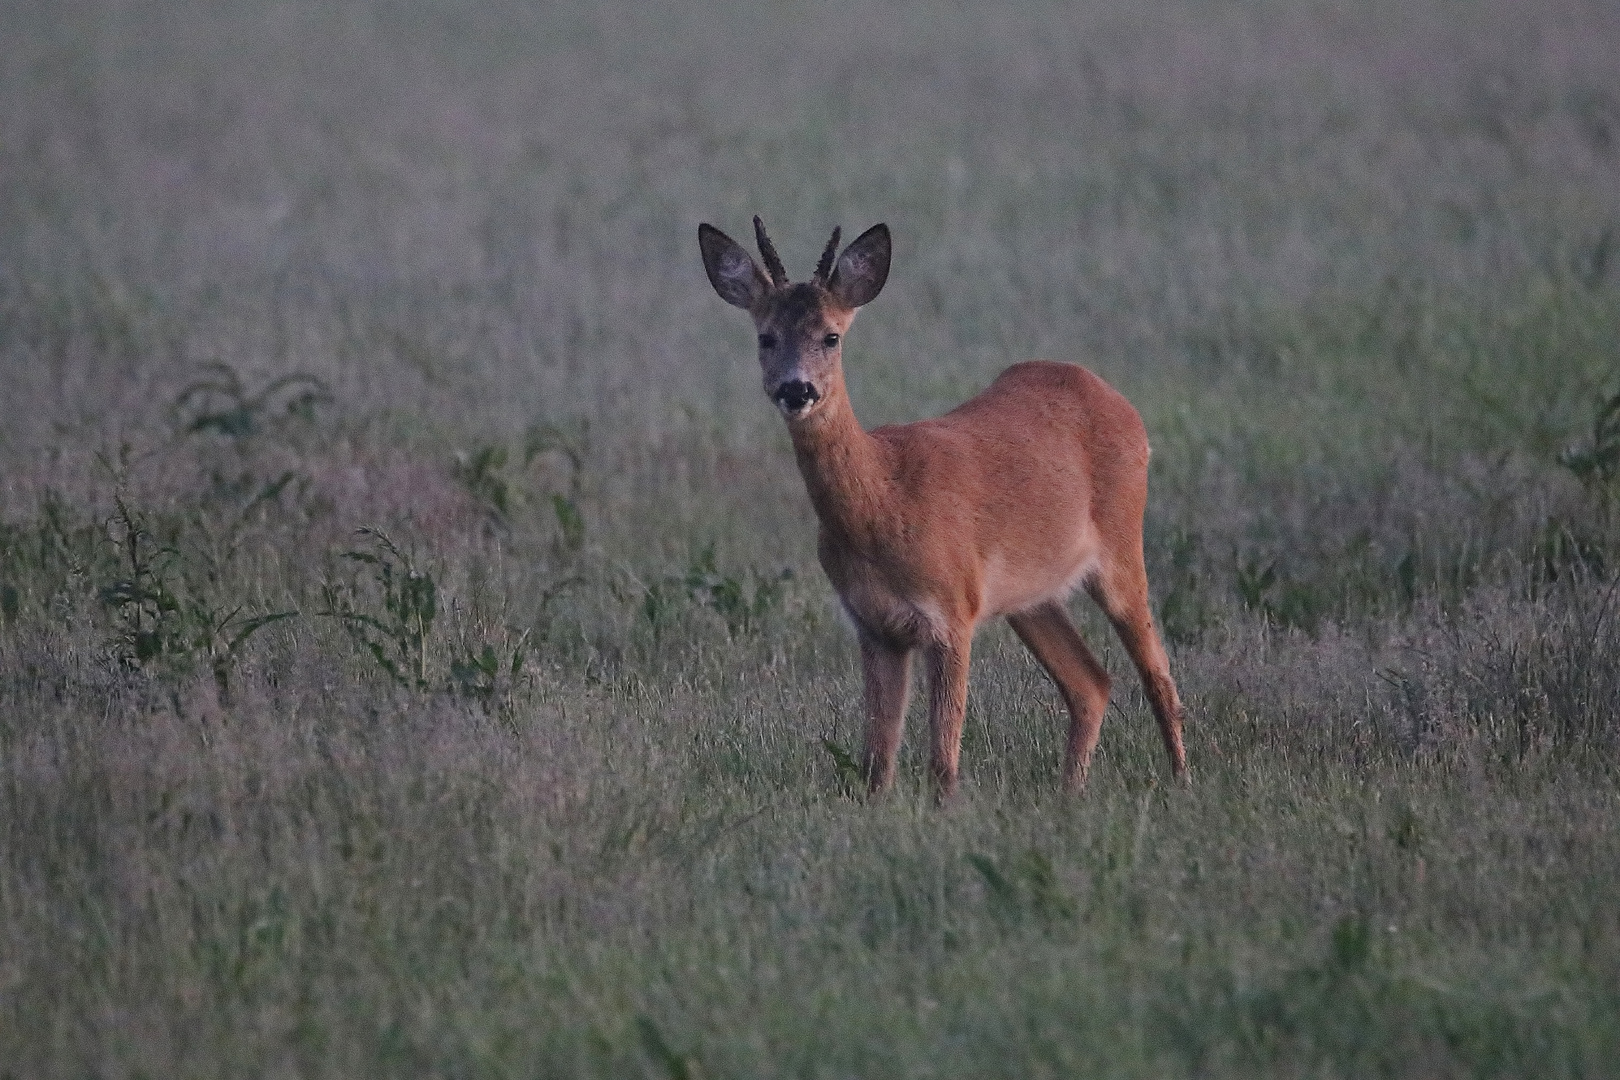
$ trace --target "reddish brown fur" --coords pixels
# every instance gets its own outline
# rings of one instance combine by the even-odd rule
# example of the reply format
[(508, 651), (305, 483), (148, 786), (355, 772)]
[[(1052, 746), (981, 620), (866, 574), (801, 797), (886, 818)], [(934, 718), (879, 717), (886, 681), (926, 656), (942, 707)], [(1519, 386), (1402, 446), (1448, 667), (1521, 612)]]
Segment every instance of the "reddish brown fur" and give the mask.
[[(1056, 683), (1072, 716), (1063, 776), (1067, 789), (1083, 787), (1109, 694), (1109, 677), (1078, 635), (1063, 602), (1081, 584), (1108, 614), (1142, 678), (1176, 776), (1187, 777), (1179, 700), (1149, 606), (1141, 539), (1149, 450), (1144, 427), (1134, 407), (1100, 378), (1081, 366), (1041, 361), (1018, 364), (1004, 371), (984, 392), (940, 418), (863, 432), (849, 402), (836, 346), (816, 348), (826, 335), (846, 333), (856, 311), (842, 300), (837, 271), (831, 283), (761, 288), (744, 297), (757, 325), (791, 360), (790, 375), (815, 382), (821, 398), (788, 421), (797, 460), (820, 523), (819, 558), (857, 629), (865, 677), (867, 724), (863, 763), (872, 792), (891, 784), (907, 696), (911, 654), (923, 651), (930, 684), (931, 773), (942, 798), (956, 787), (972, 635), (981, 622), (1003, 615)], [(767, 394), (784, 365), (766, 362)], [(881, 276), (887, 273), (887, 231), (883, 231)], [(706, 235), (705, 259), (719, 242)]]

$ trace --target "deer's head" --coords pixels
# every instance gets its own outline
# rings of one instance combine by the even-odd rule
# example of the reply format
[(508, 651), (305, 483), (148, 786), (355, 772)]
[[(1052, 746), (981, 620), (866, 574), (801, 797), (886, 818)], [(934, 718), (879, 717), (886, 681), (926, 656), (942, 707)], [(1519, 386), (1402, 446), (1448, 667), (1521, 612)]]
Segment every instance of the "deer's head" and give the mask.
[(758, 245), (766, 267), (763, 271), (746, 250), (712, 225), (699, 225), (699, 240), (707, 276), (722, 299), (749, 312), (756, 325), (765, 392), (790, 421), (805, 418), (833, 391), (842, 391), (841, 344), (857, 310), (876, 297), (887, 279), (891, 256), (890, 234), (885, 223), (873, 226), (838, 254), (840, 230), (835, 229), (812, 277), (807, 282), (792, 284), (758, 216), (754, 221)]

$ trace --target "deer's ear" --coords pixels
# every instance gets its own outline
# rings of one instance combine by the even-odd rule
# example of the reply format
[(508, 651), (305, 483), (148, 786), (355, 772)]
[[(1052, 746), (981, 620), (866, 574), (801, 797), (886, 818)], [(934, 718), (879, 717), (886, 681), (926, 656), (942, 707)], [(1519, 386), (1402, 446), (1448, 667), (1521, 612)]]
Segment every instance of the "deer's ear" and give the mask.
[(851, 243), (838, 258), (828, 286), (835, 298), (850, 309), (862, 307), (878, 295), (885, 283), (890, 269), (891, 253), (891, 239), (887, 225), (880, 223), (869, 229)]
[(751, 256), (738, 244), (719, 230), (706, 223), (699, 226), (699, 243), (706, 272), (713, 287), (722, 299), (739, 308), (752, 309), (771, 289), (769, 280)]

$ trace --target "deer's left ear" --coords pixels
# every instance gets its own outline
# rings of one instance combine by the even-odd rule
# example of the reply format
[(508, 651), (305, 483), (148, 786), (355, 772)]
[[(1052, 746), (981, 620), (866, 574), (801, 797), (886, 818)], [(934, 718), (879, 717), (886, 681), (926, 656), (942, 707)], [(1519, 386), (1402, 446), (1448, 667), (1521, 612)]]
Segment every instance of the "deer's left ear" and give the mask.
[(891, 254), (891, 238), (887, 225), (880, 223), (867, 230), (849, 245), (838, 258), (828, 285), (829, 291), (845, 306), (851, 309), (862, 307), (878, 295), (885, 283), (890, 270)]
[(699, 243), (706, 272), (714, 289), (726, 302), (743, 309), (751, 309), (769, 292), (771, 285), (764, 273), (750, 255), (738, 244), (715, 227), (705, 223), (699, 225)]

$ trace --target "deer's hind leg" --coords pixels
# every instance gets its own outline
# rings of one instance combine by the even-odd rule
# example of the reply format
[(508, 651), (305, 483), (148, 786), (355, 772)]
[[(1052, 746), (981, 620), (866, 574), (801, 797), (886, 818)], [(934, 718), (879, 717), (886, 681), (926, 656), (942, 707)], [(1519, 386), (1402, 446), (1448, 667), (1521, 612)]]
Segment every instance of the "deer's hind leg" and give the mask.
[(1020, 639), (1030, 650), (1059, 689), (1071, 718), (1062, 776), (1064, 790), (1077, 791), (1084, 787), (1109, 697), (1111, 682), (1106, 671), (1083, 641), (1063, 605), (1053, 600), (1029, 611), (1008, 616), (1008, 622)]
[(1174, 681), (1171, 676), (1167, 656), (1152, 617), (1144, 562), (1138, 547), (1126, 557), (1108, 566), (1089, 583), (1088, 590), (1109, 618), (1137, 669), (1159, 726), (1174, 776), (1184, 782), (1189, 776), (1182, 734), (1182, 708)]

